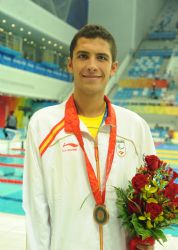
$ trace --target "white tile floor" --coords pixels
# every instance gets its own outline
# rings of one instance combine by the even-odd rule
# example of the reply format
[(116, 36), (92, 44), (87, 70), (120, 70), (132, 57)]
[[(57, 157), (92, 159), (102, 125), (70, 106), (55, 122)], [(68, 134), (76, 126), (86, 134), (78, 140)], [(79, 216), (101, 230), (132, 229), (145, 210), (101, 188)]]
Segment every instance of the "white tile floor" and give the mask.
[(155, 250), (178, 250), (178, 237), (167, 236), (168, 241), (165, 243), (164, 242), (164, 246), (162, 246), (158, 243), (155, 244)]
[(26, 240), (25, 235), (25, 217), (16, 215), (0, 213), (0, 250), (25, 250), (25, 244)]
[[(25, 244), (26, 240), (25, 231), (25, 217), (16, 215), (0, 213), (0, 250), (26, 250)], [(178, 236), (177, 238), (170, 236), (168, 236), (168, 242), (164, 244), (164, 246), (159, 245), (161, 244), (156, 243), (155, 248), (155, 250), (178, 250)]]

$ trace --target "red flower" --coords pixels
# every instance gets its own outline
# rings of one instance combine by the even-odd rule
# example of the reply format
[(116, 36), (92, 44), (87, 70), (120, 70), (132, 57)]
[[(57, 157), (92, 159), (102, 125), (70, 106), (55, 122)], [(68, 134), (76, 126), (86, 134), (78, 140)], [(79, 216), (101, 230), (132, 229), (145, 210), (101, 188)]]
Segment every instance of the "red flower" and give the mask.
[(170, 182), (166, 187), (164, 191), (164, 195), (171, 200), (173, 200), (178, 193), (178, 184), (172, 183)]
[(177, 179), (178, 177), (178, 173), (174, 171), (173, 172), (173, 180)]
[(153, 220), (160, 215), (163, 210), (162, 206), (156, 203), (147, 203), (146, 208), (146, 213), (150, 213), (150, 216), (152, 220)]
[(172, 200), (171, 205), (176, 209), (178, 209), (178, 197), (176, 197), (176, 198)]
[(156, 155), (149, 155), (145, 157), (145, 160), (147, 164), (148, 169), (152, 171), (156, 170), (161, 167), (161, 166), (163, 162), (161, 161), (160, 160)]
[(144, 188), (147, 183), (148, 185), (148, 176), (146, 175), (137, 173), (132, 179), (132, 185), (134, 189), (138, 192), (143, 188)]
[(143, 204), (141, 200), (137, 197), (134, 198), (128, 202), (128, 211), (132, 214), (134, 213), (139, 214), (141, 211), (142, 206), (143, 208)]

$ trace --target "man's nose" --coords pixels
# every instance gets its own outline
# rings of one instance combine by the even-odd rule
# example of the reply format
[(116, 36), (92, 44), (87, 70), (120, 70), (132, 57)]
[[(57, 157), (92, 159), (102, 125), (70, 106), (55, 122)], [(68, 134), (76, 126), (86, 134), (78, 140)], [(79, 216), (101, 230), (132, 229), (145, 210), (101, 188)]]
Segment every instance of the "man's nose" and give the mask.
[(87, 69), (89, 72), (95, 72), (97, 69), (97, 64), (95, 58), (91, 58), (88, 60)]

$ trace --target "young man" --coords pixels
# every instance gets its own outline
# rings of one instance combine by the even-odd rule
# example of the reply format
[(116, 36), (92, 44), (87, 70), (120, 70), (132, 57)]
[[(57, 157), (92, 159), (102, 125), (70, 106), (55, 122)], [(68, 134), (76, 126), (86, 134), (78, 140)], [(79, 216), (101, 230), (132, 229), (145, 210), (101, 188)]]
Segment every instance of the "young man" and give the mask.
[[(127, 250), (126, 234), (117, 218), (116, 197), (113, 186), (125, 188), (141, 163), (144, 154), (156, 154), (149, 128), (143, 119), (133, 112), (111, 104), (108, 98), (104, 94), (105, 88), (110, 78), (117, 71), (116, 52), (116, 46), (112, 35), (103, 27), (95, 25), (86, 25), (73, 38), (70, 48), (70, 58), (68, 64), (69, 71), (73, 74), (74, 82), (74, 93), (65, 103), (43, 109), (35, 113), (30, 121), (27, 142), (24, 177), (23, 205), (26, 213), (27, 229), (27, 250)], [(139, 245), (137, 249), (153, 249), (152, 246)]]

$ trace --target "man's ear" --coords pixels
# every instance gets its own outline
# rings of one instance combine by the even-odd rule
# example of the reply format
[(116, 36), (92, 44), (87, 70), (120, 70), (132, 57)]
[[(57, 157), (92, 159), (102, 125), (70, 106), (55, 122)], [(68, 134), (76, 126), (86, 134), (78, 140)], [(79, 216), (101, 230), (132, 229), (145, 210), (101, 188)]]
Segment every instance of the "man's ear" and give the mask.
[(116, 72), (118, 68), (118, 61), (116, 61), (112, 63), (110, 76), (112, 77)]
[(67, 66), (68, 72), (72, 74), (73, 72), (73, 66), (71, 57), (68, 57), (67, 62)]

